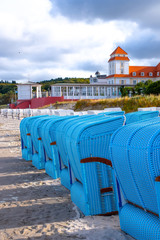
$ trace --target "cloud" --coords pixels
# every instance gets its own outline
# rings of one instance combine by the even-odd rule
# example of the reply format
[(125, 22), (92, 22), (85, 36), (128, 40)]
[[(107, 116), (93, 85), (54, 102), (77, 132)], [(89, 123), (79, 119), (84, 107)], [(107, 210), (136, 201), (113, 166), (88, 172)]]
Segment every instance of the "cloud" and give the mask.
[(152, 0), (154, 1), (146, 0), (140, 0), (142, 1), (136, 0), (132, 1), (128, 0), (108, 0), (110, 1), (102, 0), (73, 0), (50, 0), (53, 4), (53, 9), (56, 7), (61, 14), (66, 17), (76, 21), (82, 20), (89, 21), (95, 21), (95, 19), (100, 19), (104, 21), (123, 20), (138, 22), (140, 24), (151, 27), (159, 27), (160, 17), (159, 12), (160, 4), (159, 0)]
[(82, 69), (84, 71), (90, 71), (91, 73), (97, 71), (95, 70), (101, 71), (102, 69), (102, 65), (97, 63), (95, 63), (91, 60), (89, 61), (84, 61), (80, 62), (73, 67), (73, 69)]
[(141, 65), (142, 58), (148, 64), (153, 63), (155, 59), (159, 57), (159, 47), (160, 33), (159, 26), (158, 1), (143, 0), (139, 2), (138, 1), (116, 0), (101, 0), (97, 1), (93, 0), (29, 0), (1, 0), (0, 17), (0, 66), (0, 79), (13, 80), (27, 80), (29, 76), (31, 81), (40, 81), (44, 79), (49, 79), (57, 77), (88, 77), (93, 74), (98, 70), (103, 73), (107, 73), (107, 64), (110, 53), (119, 45), (125, 49), (134, 60)]
[[(135, 34), (132, 35), (127, 38), (124, 43), (121, 43), (122, 48), (124, 48), (128, 53), (131, 58), (138, 60), (148, 60), (148, 62), (156, 64), (160, 61), (160, 45), (159, 32), (154, 32), (153, 30), (145, 29), (144, 30), (141, 28), (137, 27)], [(117, 42), (117, 46), (119, 43), (120, 42)]]

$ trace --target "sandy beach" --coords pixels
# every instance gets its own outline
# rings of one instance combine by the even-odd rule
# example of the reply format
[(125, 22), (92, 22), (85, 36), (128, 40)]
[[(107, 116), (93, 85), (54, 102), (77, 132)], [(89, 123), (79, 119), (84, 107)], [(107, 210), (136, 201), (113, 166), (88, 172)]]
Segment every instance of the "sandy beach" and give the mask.
[(8, 118), (0, 117), (0, 240), (6, 240), (13, 239), (17, 240), (26, 239), (30, 240), (35, 239), (49, 240), (54, 239), (59, 240), (82, 239), (96, 240), (96, 239), (119, 240), (131, 240), (132, 238), (125, 234), (120, 229), (118, 216), (105, 217), (99, 216), (91, 216), (85, 217), (72, 202), (70, 198), (70, 192), (61, 185), (59, 179), (55, 180), (46, 175), (44, 170), (38, 170), (34, 167), (33, 167), (31, 162), (27, 162), (21, 158), (19, 126), (20, 120)]

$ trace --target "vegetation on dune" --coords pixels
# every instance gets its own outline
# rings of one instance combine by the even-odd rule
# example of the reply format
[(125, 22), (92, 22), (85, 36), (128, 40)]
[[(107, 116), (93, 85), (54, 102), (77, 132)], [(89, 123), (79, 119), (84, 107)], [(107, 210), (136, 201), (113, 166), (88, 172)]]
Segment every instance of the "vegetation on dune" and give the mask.
[(125, 97), (113, 99), (108, 99), (90, 100), (81, 100), (77, 101), (77, 102), (74, 109), (75, 111), (79, 111), (92, 109), (97, 110), (103, 110), (104, 108), (117, 107), (121, 107), (123, 111), (127, 112), (125, 113), (137, 111), (139, 107), (152, 107), (152, 106), (156, 107), (160, 107), (160, 95), (158, 96), (151, 95), (149, 96), (139, 96), (128, 98), (130, 97)]
[(76, 103), (76, 101), (68, 101), (58, 102), (58, 101), (55, 103), (49, 104), (42, 107), (39, 107), (39, 109), (51, 108), (52, 109), (58, 109), (62, 107), (62, 109), (65, 105), (66, 107), (66, 108), (70, 109), (66, 106), (68, 106), (75, 105)]
[(67, 78), (59, 78), (48, 80), (42, 81), (38, 83), (42, 84), (42, 90), (44, 90), (48, 91), (48, 89), (49, 89), (51, 85), (60, 83), (64, 83), (68, 84), (66, 83), (83, 84), (89, 84), (89, 78), (69, 78), (65, 77)]
[(8, 81), (4, 82), (2, 79), (0, 82), (0, 105), (11, 103), (12, 100), (15, 99), (15, 92), (17, 89), (16, 82), (14, 81), (11, 82), (13, 83), (6, 82)]

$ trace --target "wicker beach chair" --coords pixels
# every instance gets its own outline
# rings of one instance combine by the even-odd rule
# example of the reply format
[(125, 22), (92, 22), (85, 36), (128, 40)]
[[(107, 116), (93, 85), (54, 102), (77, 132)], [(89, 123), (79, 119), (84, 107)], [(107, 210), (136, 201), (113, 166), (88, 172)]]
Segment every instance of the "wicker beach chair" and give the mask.
[(71, 190), (71, 196), (72, 200), (81, 210), (86, 215), (93, 215), (104, 214), (108, 215), (117, 214), (116, 197), (113, 191), (115, 185), (114, 180), (108, 148), (111, 135), (118, 128), (124, 124), (124, 116), (109, 116), (105, 115), (97, 115), (84, 118), (80, 117), (78, 120), (70, 121), (64, 126), (56, 130), (59, 132), (57, 139), (57, 144), (63, 168), (62, 167), (60, 176), (62, 184)]
[(148, 119), (151, 118), (158, 117), (159, 115), (159, 111), (140, 111), (136, 112), (128, 113), (124, 116), (126, 116), (126, 124), (128, 124), (142, 120)]
[(38, 169), (44, 169), (45, 167), (45, 155), (43, 143), (42, 144), (41, 132), (40, 130), (42, 129), (44, 124), (52, 119), (56, 119), (60, 117), (56, 116), (52, 115), (54, 116), (49, 116), (41, 117), (32, 122), (30, 125), (31, 140), (32, 144), (32, 164)]
[(68, 119), (75, 118), (75, 116), (56, 116), (56, 118), (54, 118), (49, 121), (45, 122), (41, 128), (39, 130), (40, 138), (41, 138), (44, 150), (45, 160), (45, 169), (46, 173), (54, 179), (58, 178), (59, 177), (60, 169), (58, 152), (56, 142), (56, 130), (57, 128), (62, 122), (67, 120)]
[(122, 128), (119, 128), (113, 135), (111, 139), (110, 146), (111, 159), (115, 172), (117, 180), (118, 180), (117, 189), (118, 196), (120, 225), (122, 230), (138, 240), (156, 240), (160, 239), (160, 221), (159, 217), (160, 211), (160, 139), (160, 117), (155, 118), (127, 125)]
[(32, 143), (31, 139), (30, 126), (32, 122), (37, 120), (38, 118), (43, 117), (45, 116), (35, 116), (33, 117), (28, 117), (21, 120), (20, 125), (20, 130), (21, 142), (21, 146), (22, 158), (26, 160), (27, 161), (31, 161), (32, 159)]
[(67, 188), (70, 189), (71, 185), (70, 181), (70, 177), (69, 170), (67, 153), (65, 140), (65, 136), (66, 132), (69, 128), (71, 126), (76, 122), (81, 122), (89, 120), (89, 119), (94, 116), (83, 115), (81, 116), (74, 116), (74, 118), (65, 120), (56, 128), (56, 145), (58, 149), (58, 160), (56, 161), (59, 161), (60, 171), (61, 184)]

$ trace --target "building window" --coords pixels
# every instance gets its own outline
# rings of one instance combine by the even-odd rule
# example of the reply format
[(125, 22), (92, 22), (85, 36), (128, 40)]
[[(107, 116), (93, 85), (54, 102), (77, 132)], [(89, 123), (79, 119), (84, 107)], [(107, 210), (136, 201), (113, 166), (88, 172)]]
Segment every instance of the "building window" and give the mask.
[(82, 87), (81, 90), (82, 96), (86, 96), (86, 87)]
[(157, 76), (159, 76), (159, 72), (157, 72)]
[(94, 96), (98, 96), (98, 87), (93, 87), (93, 94)]
[(97, 81), (97, 79), (95, 77), (93, 81), (94, 81), (95, 84)]
[(92, 96), (92, 87), (87, 87), (87, 96)]
[(60, 96), (60, 87), (54, 87), (54, 96)]
[(151, 72), (149, 72), (149, 76), (153, 76), (153, 73)]
[(141, 76), (144, 76), (144, 72), (141, 72)]
[(136, 85), (137, 84), (137, 80), (133, 80), (133, 84)]
[(124, 84), (124, 80), (121, 80), (121, 84)]
[(68, 87), (68, 96), (73, 96), (73, 87)]
[(66, 96), (67, 94), (67, 88), (65, 87), (61, 87), (62, 96)]
[(133, 72), (132, 75), (135, 76), (136, 76), (136, 72)]
[(124, 66), (124, 62), (121, 61), (121, 67), (123, 67)]
[(144, 83), (146, 81), (143, 80), (140, 82)]
[(79, 96), (80, 94), (80, 87), (74, 87), (74, 96)]
[(104, 96), (104, 87), (100, 87), (100, 96)]
[(124, 72), (124, 69), (121, 69), (121, 74), (125, 73)]

